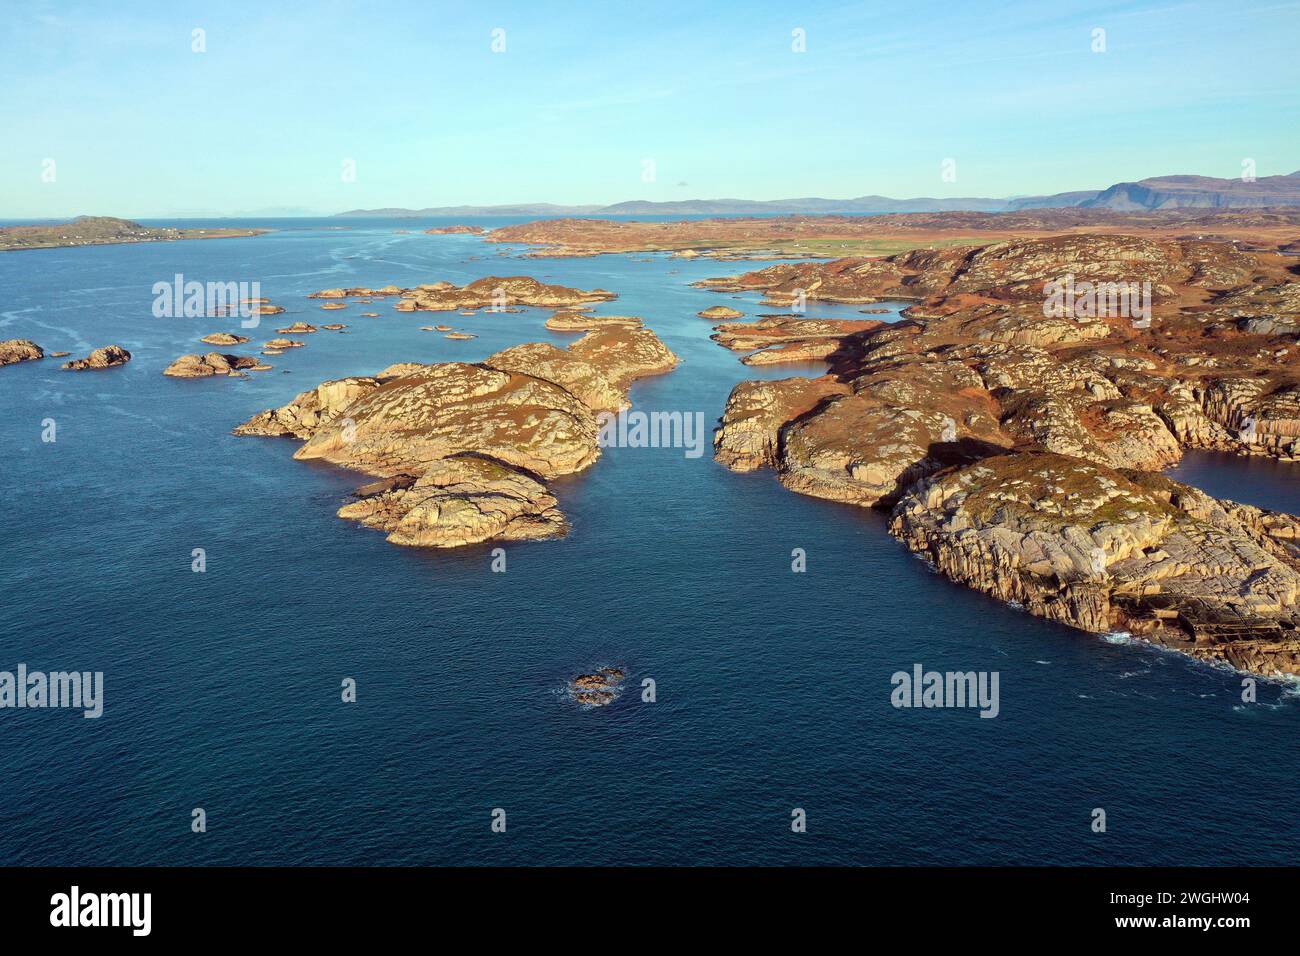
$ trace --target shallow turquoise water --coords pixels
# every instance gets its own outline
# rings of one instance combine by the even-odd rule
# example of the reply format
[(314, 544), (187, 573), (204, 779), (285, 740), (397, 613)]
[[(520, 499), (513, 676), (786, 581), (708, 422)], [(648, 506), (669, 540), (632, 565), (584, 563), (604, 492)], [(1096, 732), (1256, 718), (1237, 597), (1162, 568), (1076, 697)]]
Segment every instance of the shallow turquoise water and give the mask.
[[(1261, 684), (1259, 706), (1241, 707), (1239, 676), (1136, 644), (1105, 640), (1037, 620), (939, 578), (887, 536), (882, 515), (790, 494), (768, 474), (739, 475), (672, 449), (612, 449), (587, 473), (555, 483), (574, 530), (564, 541), (507, 544), (508, 572), (490, 573), (490, 545), (442, 553), (402, 549), (333, 514), (359, 476), (291, 459), (295, 441), (231, 437), (233, 425), (327, 378), (370, 373), (396, 361), (476, 360), (522, 340), (572, 341), (541, 328), (548, 312), (445, 318), (480, 338), (458, 343), (417, 329), (444, 316), (395, 314), (388, 302), (323, 313), (305, 294), (328, 286), (403, 284), (518, 274), (621, 294), (600, 312), (640, 315), (683, 360), (673, 373), (638, 383), (631, 396), (640, 410), (701, 411), (711, 426), (737, 380), (806, 373), (791, 366), (757, 373), (711, 342), (700, 308), (729, 303), (753, 314), (767, 309), (688, 286), (747, 264), (615, 257), (569, 260), (506, 259), (474, 237), (419, 235), (425, 223), (315, 222), (254, 239), (20, 252), (0, 256), (0, 338), (24, 337), (77, 354), (116, 341), (136, 356), (124, 369), (63, 373), (54, 359), (0, 369), (0, 472), (11, 497), (0, 547), (0, 668), (104, 670), (107, 703), (99, 721), (68, 711), (0, 711), (0, 863), (101, 863), (1291, 863), (1300, 830), (1292, 780), (1300, 701), (1279, 684)], [(319, 334), (246, 380), (173, 381), (161, 369), (228, 321), (153, 318), (151, 285), (178, 272), (194, 280), (254, 280), (287, 313), (267, 323), (347, 321), (349, 335)], [(929, 669), (999, 671), (1001, 715), (988, 721), (969, 710), (894, 710), (889, 675), (919, 662)], [(1296, 511), (1294, 467), (1195, 457), (1179, 473), (1216, 493)], [(602, 662), (628, 668), (627, 691), (608, 709), (582, 710), (561, 693), (566, 678)], [(342, 678), (357, 679), (358, 703), (339, 702)], [(207, 810), (208, 833), (190, 833), (191, 808)], [(1107, 808), (1108, 832), (1090, 832), (1092, 808)], [(807, 550), (808, 572), (790, 573), (791, 549)], [(807, 810), (808, 833), (790, 832), (794, 807)], [(490, 832), (494, 807), (507, 809), (507, 833)], [(207, 550), (207, 572), (189, 570), (194, 547)], [(40, 441), (43, 419), (57, 421), (58, 442)], [(820, 306), (809, 314), (856, 316), (856, 308)], [(656, 681), (657, 702), (639, 701), (644, 678)]]

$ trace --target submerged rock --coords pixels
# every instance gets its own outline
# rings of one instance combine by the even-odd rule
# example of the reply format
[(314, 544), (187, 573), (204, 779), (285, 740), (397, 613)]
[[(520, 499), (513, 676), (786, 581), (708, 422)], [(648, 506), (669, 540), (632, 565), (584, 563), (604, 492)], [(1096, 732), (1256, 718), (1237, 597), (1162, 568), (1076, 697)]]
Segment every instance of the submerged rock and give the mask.
[(578, 703), (594, 707), (607, 705), (617, 698), (622, 689), (621, 682), (626, 675), (623, 669), (612, 667), (603, 667), (591, 673), (581, 674), (571, 680), (568, 685), (568, 692), (571, 698)]

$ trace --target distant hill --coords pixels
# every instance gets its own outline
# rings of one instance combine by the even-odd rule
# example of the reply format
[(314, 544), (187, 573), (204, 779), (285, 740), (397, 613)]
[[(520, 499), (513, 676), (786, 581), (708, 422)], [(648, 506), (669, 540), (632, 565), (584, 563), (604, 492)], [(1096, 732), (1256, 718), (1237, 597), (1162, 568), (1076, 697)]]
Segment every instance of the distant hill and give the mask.
[(359, 209), (336, 214), (340, 217), (411, 217), (484, 216), (576, 216), (598, 214), (604, 207), (597, 205), (562, 205), (545, 203), (512, 205), (431, 207), (422, 209), (399, 208)]
[(1177, 175), (1151, 178), (1131, 183), (1120, 183), (1079, 204), (1085, 207), (1124, 210), (1187, 208), (1226, 208), (1300, 205), (1300, 172), (1282, 176), (1261, 177), (1253, 182), (1189, 175)]
[(604, 206), (595, 205), (521, 204), (512, 205), (435, 207), (420, 209), (392, 208), (348, 211), (337, 215), (343, 217), (595, 216), (818, 214), (864, 214), (961, 211), (1002, 212), (1041, 208), (1105, 208), (1127, 211), (1179, 208), (1226, 208), (1300, 205), (1300, 171), (1289, 175), (1258, 178), (1255, 182), (1189, 175), (1155, 177), (1136, 182), (1115, 184), (1104, 190), (1087, 190), (1006, 199), (973, 197), (896, 199), (875, 195), (846, 199), (804, 198), (766, 201), (727, 199), (671, 201), (662, 202), (635, 200)]
[(267, 230), (242, 228), (172, 228), (146, 227), (134, 221), (115, 217), (93, 216), (80, 216), (68, 222), (9, 226), (0, 229), (0, 251), (95, 245), (260, 235)]

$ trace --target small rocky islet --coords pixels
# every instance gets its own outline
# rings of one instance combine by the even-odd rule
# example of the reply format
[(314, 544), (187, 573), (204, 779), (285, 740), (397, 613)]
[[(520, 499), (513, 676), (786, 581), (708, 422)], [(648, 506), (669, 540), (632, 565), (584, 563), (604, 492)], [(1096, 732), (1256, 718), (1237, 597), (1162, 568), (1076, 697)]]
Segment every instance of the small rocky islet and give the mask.
[(623, 669), (616, 667), (601, 667), (589, 673), (580, 674), (570, 680), (566, 687), (567, 694), (576, 703), (590, 707), (601, 707), (609, 705), (619, 696), (626, 673)]
[(86, 358), (73, 360), (63, 364), (61, 368), (68, 370), (82, 371), (89, 370), (99, 370), (117, 367), (125, 364), (130, 361), (132, 357), (130, 352), (118, 345), (110, 345), (93, 350)]
[[(130, 352), (116, 344), (92, 350), (86, 358), (72, 360), (62, 364), (61, 369), (78, 371), (99, 370), (117, 367), (125, 364), (131, 360), (132, 356)], [(46, 357), (65, 357), (71, 353), (64, 351), (47, 352), (33, 341), (24, 339), (0, 340), (0, 367), (16, 363), (41, 360)]]
[(254, 357), (214, 352), (203, 354), (192, 354), (182, 355), (164, 370), (163, 374), (170, 377), (183, 378), (202, 378), (218, 376), (239, 376), (245, 371), (263, 371), (273, 368)]

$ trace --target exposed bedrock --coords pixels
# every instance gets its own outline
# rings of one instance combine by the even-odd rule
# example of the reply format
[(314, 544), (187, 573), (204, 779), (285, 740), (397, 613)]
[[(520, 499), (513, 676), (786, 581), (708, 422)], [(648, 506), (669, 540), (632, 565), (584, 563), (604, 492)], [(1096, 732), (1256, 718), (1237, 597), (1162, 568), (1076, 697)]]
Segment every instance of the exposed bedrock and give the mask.
[(371, 377), (354, 377), (320, 384), (284, 406), (259, 413), (234, 430), (236, 434), (295, 437), (304, 441), (295, 458), (319, 459), (376, 476), (382, 480), (363, 487), (338, 515), (386, 532), (391, 543), (411, 546), (454, 547), (494, 539), (510, 540), (548, 538), (564, 534), (569, 526), (545, 482), (587, 468), (599, 457), (597, 413), (627, 407), (627, 389), (637, 378), (670, 370), (678, 359), (640, 322), (591, 331), (564, 350), (544, 343), (528, 343), (498, 352), (482, 363), (396, 364)]
[[(1050, 618), (1094, 631), (1121, 629), (1252, 670), (1296, 672), (1294, 518), (1213, 499), (1158, 475), (1191, 446), (1292, 459), (1300, 457), (1300, 346), (1291, 327), (1300, 298), (1291, 292), (1293, 263), (1219, 244), (1106, 236), (1075, 236), (903, 254), (888, 259), (779, 266), (716, 283), (719, 287), (791, 290), (793, 282), (838, 298), (918, 293), (901, 322), (841, 336), (822, 377), (743, 382), (732, 391), (715, 438), (716, 460), (739, 472), (771, 466), (784, 486), (801, 493), (868, 507), (894, 507), (893, 531), (950, 577)], [(1068, 272), (1097, 281), (1151, 281), (1151, 323), (1124, 314), (1044, 315), (1043, 283)], [(754, 323), (719, 326), (719, 342), (744, 345)], [(1269, 318), (1266, 328), (1240, 320)]]

